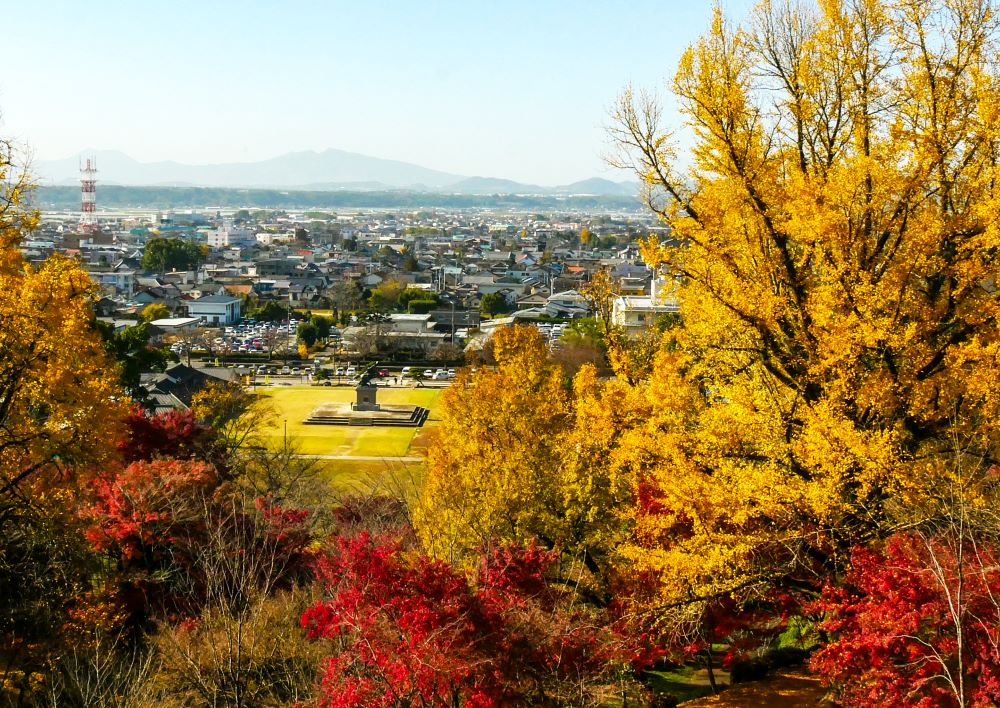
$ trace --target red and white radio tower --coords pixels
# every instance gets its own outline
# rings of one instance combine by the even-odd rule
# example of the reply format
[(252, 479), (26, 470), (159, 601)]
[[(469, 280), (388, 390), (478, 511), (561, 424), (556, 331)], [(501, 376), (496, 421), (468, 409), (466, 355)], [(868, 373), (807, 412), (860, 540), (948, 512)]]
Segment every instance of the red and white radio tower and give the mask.
[(87, 158), (85, 165), (80, 166), (81, 196), (81, 216), (80, 225), (83, 230), (93, 230), (97, 229), (96, 206), (96, 158)]

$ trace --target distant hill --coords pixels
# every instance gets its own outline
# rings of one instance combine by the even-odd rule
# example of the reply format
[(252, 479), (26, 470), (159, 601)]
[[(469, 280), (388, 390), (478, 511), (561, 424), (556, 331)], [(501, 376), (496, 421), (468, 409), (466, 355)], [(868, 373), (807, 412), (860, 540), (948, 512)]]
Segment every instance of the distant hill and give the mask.
[(636, 196), (639, 192), (638, 184), (630, 182), (616, 182), (601, 178), (591, 178), (555, 188), (555, 193), (587, 195), (607, 195)]
[(335, 149), (329, 149), (321, 152), (309, 151), (294, 152), (258, 162), (191, 165), (170, 161), (142, 163), (121, 152), (89, 150), (62, 160), (38, 160), (32, 170), (42, 185), (74, 185), (78, 183), (80, 161), (92, 157), (96, 159), (100, 185), (292, 189), (306, 191), (382, 191), (402, 189), (418, 192), (437, 192), (478, 195), (501, 194), (633, 196), (639, 192), (636, 185), (595, 178), (562, 186), (546, 187), (491, 177), (468, 177), (431, 169), (405, 162), (383, 159)]
[(543, 194), (552, 191), (535, 185), (529, 185), (506, 179), (483, 177), (470, 177), (446, 186), (447, 191), (465, 194)]
[(358, 183), (376, 183), (379, 188), (402, 188), (419, 182), (432, 187), (441, 187), (461, 180), (462, 176), (429, 169), (408, 163), (371, 157), (344, 151), (331, 149), (321, 152), (307, 151), (290, 153), (258, 162), (199, 165), (188, 165), (172, 161), (141, 163), (118, 151), (87, 151), (63, 160), (37, 161), (33, 171), (44, 184), (65, 184), (77, 182), (80, 158), (96, 157), (99, 179), (104, 182), (126, 185), (193, 185), (209, 187), (238, 187), (289, 188), (319, 184), (348, 186)]

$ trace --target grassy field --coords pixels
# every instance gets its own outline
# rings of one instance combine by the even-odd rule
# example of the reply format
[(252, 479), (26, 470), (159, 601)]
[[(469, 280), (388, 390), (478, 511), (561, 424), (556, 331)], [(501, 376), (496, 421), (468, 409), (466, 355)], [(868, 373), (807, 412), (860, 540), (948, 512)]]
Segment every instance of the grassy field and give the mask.
[(315, 460), (316, 464), (323, 472), (325, 477), (332, 482), (334, 490), (341, 493), (355, 493), (364, 495), (383, 492), (395, 498), (404, 498), (420, 477), (422, 471), (420, 463), (403, 462), (392, 457), (381, 460), (337, 459), (333, 460)]
[(423, 455), (429, 426), (433, 427), (437, 420), (435, 410), (442, 389), (425, 389), (393, 388), (379, 389), (378, 398), (379, 403), (402, 405), (420, 405), (432, 411), (424, 428), (392, 428), (304, 425), (304, 421), (316, 407), (324, 403), (341, 403), (355, 400), (354, 388), (312, 387), (276, 387), (261, 391), (272, 401), (277, 414), (275, 424), (266, 430), (272, 442), (279, 445), (285, 433), (286, 422), (289, 441), (294, 441), (301, 453), (318, 455), (374, 456), (388, 459)]

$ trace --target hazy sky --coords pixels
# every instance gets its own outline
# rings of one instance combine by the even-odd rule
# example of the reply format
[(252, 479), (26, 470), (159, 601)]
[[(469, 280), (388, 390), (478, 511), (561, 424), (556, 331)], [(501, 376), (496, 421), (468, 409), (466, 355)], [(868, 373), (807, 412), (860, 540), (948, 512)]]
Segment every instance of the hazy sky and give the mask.
[[(34, 0), (4, 14), (5, 64), (0, 76), (0, 134), (27, 142), (38, 159), (63, 158), (85, 149), (118, 149), (141, 161), (174, 160), (193, 164), (264, 159), (294, 150), (343, 149), (467, 175), (488, 175), (544, 184), (564, 183), (596, 175), (624, 179), (604, 165), (606, 111), (625, 84), (662, 90), (684, 48), (707, 27), (712, 9), (709, 0), (639, 0), (628, 2), (517, 0), (435, 2), (264, 0), (129, 0)], [(742, 18), (753, 0), (720, 0), (727, 13)]]

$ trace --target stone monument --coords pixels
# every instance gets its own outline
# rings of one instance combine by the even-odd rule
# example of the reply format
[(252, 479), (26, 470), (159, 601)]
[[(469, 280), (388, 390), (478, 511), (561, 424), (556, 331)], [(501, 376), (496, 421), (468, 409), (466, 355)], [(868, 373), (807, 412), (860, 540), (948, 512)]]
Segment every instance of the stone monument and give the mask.
[(427, 419), (429, 411), (421, 406), (405, 405), (382, 405), (377, 402), (377, 386), (371, 384), (377, 370), (377, 364), (368, 368), (362, 375), (356, 389), (356, 401), (352, 403), (326, 403), (314, 409), (304, 423), (314, 425), (388, 426), (403, 427), (420, 427)]
[(381, 407), (376, 401), (378, 387), (360, 383), (356, 388), (356, 401), (352, 406), (352, 410), (357, 411), (380, 411)]

